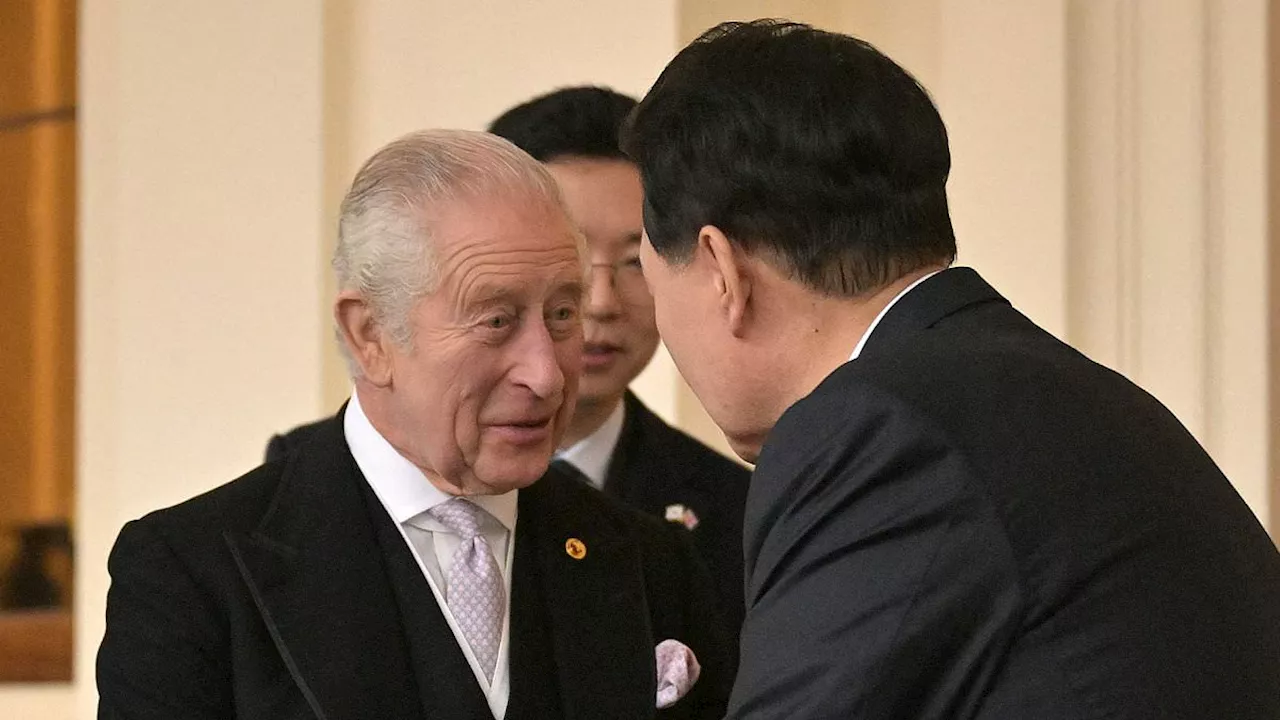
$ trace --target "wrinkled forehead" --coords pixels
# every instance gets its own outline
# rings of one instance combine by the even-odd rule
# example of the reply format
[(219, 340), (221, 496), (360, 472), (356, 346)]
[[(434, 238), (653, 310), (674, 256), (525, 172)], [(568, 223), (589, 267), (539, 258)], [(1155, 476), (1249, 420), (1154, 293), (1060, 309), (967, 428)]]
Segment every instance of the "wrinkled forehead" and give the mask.
[(506, 284), (531, 290), (557, 283), (580, 282), (585, 269), (584, 240), (568, 216), (558, 198), (539, 192), (506, 191), (482, 193), (456, 199), (424, 214), (424, 220), (442, 280), (441, 288), (461, 292), (483, 278), (487, 284)]

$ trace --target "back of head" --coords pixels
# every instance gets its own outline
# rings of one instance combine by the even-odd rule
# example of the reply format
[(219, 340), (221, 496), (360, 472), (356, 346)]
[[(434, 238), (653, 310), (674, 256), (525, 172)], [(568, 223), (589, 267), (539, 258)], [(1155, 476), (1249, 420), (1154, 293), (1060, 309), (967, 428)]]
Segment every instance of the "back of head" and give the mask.
[(904, 70), (863, 40), (784, 21), (762, 20), (746, 23), (724, 23), (706, 32), (674, 58), (633, 113), (622, 135), (623, 148), (641, 169), (645, 193), (645, 227), (655, 251), (670, 263), (689, 259), (702, 226), (714, 225), (734, 242), (767, 259), (812, 290), (828, 296), (849, 297), (871, 292), (919, 268), (952, 262), (956, 249), (944, 189), (951, 164), (945, 128), (925, 90)]
[(340, 290), (356, 291), (370, 304), (379, 323), (404, 346), (411, 341), (407, 316), (414, 302), (433, 291), (439, 279), (431, 234), (431, 215), (448, 203), (494, 194), (541, 197), (562, 208), (558, 187), (542, 165), (507, 141), (483, 132), (456, 130), (425, 130), (406, 135), (379, 149), (358, 171), (341, 205), (338, 242), (332, 261)]
[(563, 88), (530, 100), (509, 110), (493, 121), (488, 131), (508, 140), (541, 162), (547, 162), (568, 157), (604, 159), (627, 159), (619, 145), (619, 132), (625, 120), (636, 104), (635, 99), (606, 88), (591, 86)]

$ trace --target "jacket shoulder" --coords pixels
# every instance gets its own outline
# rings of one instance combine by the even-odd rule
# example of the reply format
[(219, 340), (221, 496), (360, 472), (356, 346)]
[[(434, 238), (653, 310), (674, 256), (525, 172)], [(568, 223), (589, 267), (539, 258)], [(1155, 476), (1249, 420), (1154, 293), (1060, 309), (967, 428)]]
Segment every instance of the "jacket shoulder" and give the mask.
[(326, 418), (298, 426), (284, 433), (278, 434), (271, 437), (266, 448), (265, 457), (268, 462), (274, 460), (282, 458), (291, 452), (308, 444), (332, 418)]
[(203, 529), (217, 532), (230, 531), (248, 532), (253, 530), (267, 511), (275, 497), (285, 470), (286, 461), (274, 461), (260, 466), (229, 482), (175, 505), (151, 512), (132, 523), (154, 529), (175, 528)]

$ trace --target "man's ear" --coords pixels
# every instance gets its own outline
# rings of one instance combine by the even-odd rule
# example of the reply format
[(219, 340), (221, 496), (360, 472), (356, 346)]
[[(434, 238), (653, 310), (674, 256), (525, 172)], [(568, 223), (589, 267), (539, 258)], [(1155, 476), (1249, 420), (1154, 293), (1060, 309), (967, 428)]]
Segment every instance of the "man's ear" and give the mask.
[(706, 225), (699, 232), (697, 254), (709, 264), (722, 312), (728, 321), (730, 332), (737, 337), (743, 336), (751, 305), (752, 281), (751, 269), (743, 250), (730, 241), (723, 231), (712, 225)]
[(389, 352), (391, 339), (386, 337), (374, 316), (372, 309), (363, 297), (355, 291), (346, 290), (339, 293), (334, 305), (334, 317), (346, 347), (360, 369), (364, 379), (378, 387), (386, 387), (392, 381), (392, 365)]

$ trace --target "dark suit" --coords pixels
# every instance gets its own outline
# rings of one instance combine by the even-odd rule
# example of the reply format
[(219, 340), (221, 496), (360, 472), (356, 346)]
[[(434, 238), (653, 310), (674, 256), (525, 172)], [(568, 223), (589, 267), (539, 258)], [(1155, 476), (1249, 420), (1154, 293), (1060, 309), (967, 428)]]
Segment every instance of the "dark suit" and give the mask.
[[(750, 475), (748, 470), (667, 424), (647, 408), (635, 395), (628, 391), (625, 396), (625, 418), (619, 441), (609, 465), (603, 490), (631, 506), (658, 518), (664, 518), (668, 505), (680, 504), (692, 510), (699, 522), (691, 532), (697, 549), (711, 571), (728, 635), (736, 638), (744, 613), (742, 559), (742, 518)], [(272, 437), (267, 446), (266, 457), (268, 461), (282, 458), (292, 450), (306, 445), (322, 423), (312, 423)]]
[[(486, 701), (415, 560), (392, 521), (362, 477), (346, 445), (338, 418), (321, 423), (306, 446), (217, 490), (126, 525), (112, 551), (106, 634), (97, 659), (101, 718), (489, 718)], [(705, 673), (692, 692), (661, 717), (719, 717), (727, 689), (726, 642), (713, 631), (710, 584), (688, 541), (670, 527), (625, 508), (552, 471), (520, 494), (511, 593), (509, 718), (645, 718), (654, 717), (654, 646), (664, 638), (678, 638), (696, 651)], [(566, 555), (567, 539), (579, 538), (588, 550), (580, 561)]]
[(618, 444), (609, 465), (604, 491), (631, 506), (656, 517), (664, 518), (667, 506), (678, 504), (692, 510), (698, 521), (692, 532), (696, 546), (712, 572), (727, 624), (735, 638), (740, 629), (744, 614), (742, 558), (742, 522), (750, 476), (748, 470), (666, 423), (651, 411), (629, 390), (625, 397), (625, 420)]
[(846, 363), (783, 415), (767, 441), (753, 477), (745, 524), (748, 615), (743, 632), (741, 667), (730, 704), (731, 718), (1027, 719), (1146, 718), (1258, 720), (1280, 718), (1280, 555), (1245, 504), (1200, 446), (1159, 402), (1120, 376), (1088, 360), (1027, 320), (970, 269), (951, 269), (922, 283), (887, 313), (857, 360)]

